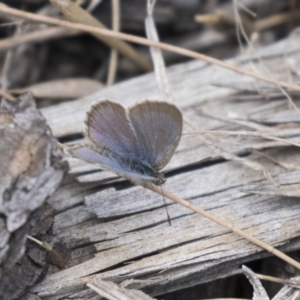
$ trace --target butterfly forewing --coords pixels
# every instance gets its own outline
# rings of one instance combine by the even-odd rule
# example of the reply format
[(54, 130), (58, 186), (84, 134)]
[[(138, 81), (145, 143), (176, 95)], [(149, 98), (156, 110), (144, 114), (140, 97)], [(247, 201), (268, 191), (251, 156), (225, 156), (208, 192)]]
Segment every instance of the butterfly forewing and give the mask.
[(182, 115), (179, 109), (174, 105), (166, 102), (152, 101), (146, 101), (132, 107), (129, 111), (129, 118), (137, 138), (138, 146), (138, 155), (139, 159), (148, 162), (151, 166), (157, 170), (159, 170), (167, 164), (171, 158), (178, 144), (182, 130)]
[(105, 169), (113, 172), (118, 174), (118, 175), (137, 182), (144, 180), (149, 181), (153, 181), (154, 179), (153, 177), (137, 173), (129, 169), (124, 167), (124, 165), (110, 155), (110, 151), (102, 148), (97, 148), (91, 145), (84, 146), (78, 146), (73, 148), (69, 150), (71, 155), (87, 162), (101, 165)]
[(88, 114), (86, 122), (87, 126), (87, 134), (93, 143), (98, 147), (108, 149), (122, 156), (132, 158), (136, 158), (138, 154), (137, 151), (137, 140), (133, 130), (126, 116), (126, 111), (120, 104), (109, 101), (102, 101), (93, 106)]

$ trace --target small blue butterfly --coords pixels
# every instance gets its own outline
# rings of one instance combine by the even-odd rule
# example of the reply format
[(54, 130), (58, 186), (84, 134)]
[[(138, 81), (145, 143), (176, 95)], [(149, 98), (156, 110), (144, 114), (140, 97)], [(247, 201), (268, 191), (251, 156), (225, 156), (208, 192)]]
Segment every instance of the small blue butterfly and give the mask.
[(139, 183), (145, 181), (149, 181), (157, 185), (162, 185), (165, 181), (164, 174), (159, 172), (170, 160), (180, 140), (182, 129), (182, 113), (176, 106), (170, 103), (159, 101), (145, 101), (134, 106), (126, 110), (120, 104), (107, 100), (95, 104), (87, 114), (87, 135), (93, 144), (77, 146), (69, 150), (73, 156), (91, 163), (100, 165), (105, 169), (113, 172), (134, 182)]

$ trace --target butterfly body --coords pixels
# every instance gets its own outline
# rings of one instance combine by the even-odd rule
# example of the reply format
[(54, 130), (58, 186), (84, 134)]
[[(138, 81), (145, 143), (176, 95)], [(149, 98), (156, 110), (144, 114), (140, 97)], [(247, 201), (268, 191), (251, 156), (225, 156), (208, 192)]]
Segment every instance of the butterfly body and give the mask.
[(152, 167), (147, 161), (142, 161), (130, 158), (123, 157), (115, 153), (108, 150), (104, 152), (103, 150), (102, 155), (104, 155), (109, 156), (112, 160), (117, 161), (126, 169), (131, 171), (132, 173), (136, 173), (151, 178), (151, 180), (154, 184), (159, 185), (163, 184), (165, 182), (164, 175), (164, 174), (159, 172)]
[(133, 173), (137, 173), (143, 175), (148, 176), (152, 178), (151, 181), (157, 185), (159, 185), (165, 182), (163, 173), (160, 173), (150, 166), (148, 162), (131, 159), (123, 158), (124, 157), (119, 157), (118, 159), (121, 164), (125, 167), (132, 171)]
[(165, 181), (164, 174), (158, 171), (168, 163), (176, 148), (180, 138), (182, 127), (182, 116), (180, 110), (174, 105), (166, 102), (152, 101), (146, 101), (134, 106), (127, 111), (119, 104), (108, 100), (100, 102), (93, 107), (89, 113), (86, 121), (87, 129), (87, 134), (93, 144), (92, 145), (78, 146), (70, 150), (71, 154), (76, 157), (92, 163), (100, 164), (103, 168), (116, 173), (121, 176), (138, 183), (142, 181), (149, 181), (157, 185), (162, 185)]

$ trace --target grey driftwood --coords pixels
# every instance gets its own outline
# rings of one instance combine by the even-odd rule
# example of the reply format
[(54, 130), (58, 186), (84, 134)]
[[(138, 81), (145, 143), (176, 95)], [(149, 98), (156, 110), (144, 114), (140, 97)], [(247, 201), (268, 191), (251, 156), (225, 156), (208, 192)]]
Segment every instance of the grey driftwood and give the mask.
[[(16, 101), (11, 102), (3, 100), (0, 107), (0, 151), (1, 155), (0, 162), (0, 299), (19, 299), (33, 282), (37, 280), (41, 270), (29, 257), (24, 255), (27, 238), (31, 228), (39, 219), (43, 212), (42, 207), (48, 196), (52, 194), (60, 184), (67, 170), (67, 165), (62, 160), (62, 153), (57, 143), (43, 117), (37, 109), (32, 94), (22, 94)], [(53, 225), (44, 219), (44, 223), (40, 228), (46, 230)]]
[[(68, 299), (73, 297), (83, 299), (101, 299), (85, 285), (91, 280), (105, 280), (143, 291), (151, 297), (235, 274), (240, 265), (271, 255), (242, 238), (174, 203), (167, 201), (168, 210), (172, 220), (172, 226), (168, 225), (162, 198), (139, 186), (130, 186), (113, 174), (69, 157), (70, 171), (67, 180), (48, 201), (57, 210), (52, 227), (52, 236), (47, 240), (52, 244), (61, 242), (71, 249), (71, 258), (64, 269), (45, 276), (44, 280), (34, 286), (31, 291), (44, 299)], [(190, 201), (275, 247), (283, 251), (300, 249), (299, 229), (300, 201), (298, 192), (300, 181), (300, 149), (284, 142), (255, 137), (202, 134), (198, 135), (183, 135), (179, 147), (167, 168), (178, 167), (211, 156), (211, 162), (191, 169), (183, 167), (168, 180), (163, 188)], [(200, 61), (193, 61), (168, 68), (168, 76), (175, 103), (181, 107), (186, 121), (184, 133), (198, 130), (256, 131), (289, 140), (295, 143), (300, 143), (300, 116), (276, 87)], [(153, 73), (115, 85), (86, 98), (41, 109), (51, 128), (58, 138), (79, 138), (71, 143), (81, 142), (80, 136), (83, 132), (85, 113), (94, 101), (104, 99), (118, 101), (126, 106), (145, 99), (161, 99)], [(274, 78), (298, 81), (288, 66), (286, 58), (300, 51), (300, 42), (289, 39), (273, 45), (258, 52)], [(255, 55), (246, 54), (229, 62), (245, 68), (263, 70)], [(295, 103), (300, 104), (295, 96)], [(289, 186), (293, 193), (287, 191)]]

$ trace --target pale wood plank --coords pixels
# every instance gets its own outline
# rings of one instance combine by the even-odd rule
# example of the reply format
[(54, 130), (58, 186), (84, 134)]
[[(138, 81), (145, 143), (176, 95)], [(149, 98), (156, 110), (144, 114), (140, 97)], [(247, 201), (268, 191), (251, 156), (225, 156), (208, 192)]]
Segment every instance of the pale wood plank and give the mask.
[[(125, 181), (108, 172), (101, 172), (92, 167), (68, 158), (71, 168), (71, 176), (49, 201), (58, 211), (53, 226), (52, 242), (62, 241), (73, 250), (69, 268), (46, 277), (44, 281), (34, 287), (33, 291), (47, 299), (60, 299), (86, 291), (86, 282), (91, 279), (104, 279), (119, 283), (130, 279), (129, 288), (140, 289), (153, 296), (227, 276), (235, 272), (240, 264), (269, 255), (243, 239), (173, 203), (167, 202), (173, 225), (168, 225), (162, 198), (137, 186), (128, 188)], [(195, 136), (184, 136), (168, 167), (176, 167), (212, 155), (212, 163), (192, 170), (181, 169), (181, 173), (169, 178), (164, 188), (187, 199), (262, 240), (283, 250), (299, 249), (299, 231), (296, 225), (300, 211), (299, 197), (283, 197), (283, 192), (272, 187), (272, 193), (254, 194), (253, 190), (246, 192), (245, 188), (260, 184), (269, 188), (270, 184), (261, 172), (246, 167), (234, 161), (225, 161)], [(245, 101), (230, 97), (236, 91), (226, 88), (217, 88), (211, 85), (218, 76), (233, 81), (242, 77), (202, 62), (190, 62), (169, 68), (168, 72), (175, 101), (183, 110), (184, 116), (194, 127), (209, 130), (258, 130), (295, 141), (300, 142), (299, 125), (294, 123), (292, 127), (281, 128), (257, 123), (261, 115), (271, 117), (287, 109), (288, 105), (284, 97), (269, 102), (263, 98)], [(104, 96), (128, 105), (144, 98), (156, 99), (159, 95), (153, 75), (149, 74), (114, 86), (90, 97), (44, 109), (44, 113), (56, 135), (61, 137), (82, 132), (82, 121), (91, 102)], [(225, 151), (243, 156), (260, 164), (271, 173), (275, 181), (286, 182), (296, 191), (300, 181), (299, 172), (294, 170), (288, 171), (270, 160), (249, 152), (249, 148), (257, 149), (281, 162), (300, 166), (299, 149), (282, 143), (255, 138), (219, 136), (208, 136), (211, 142)], [(281, 53), (291, 51), (280, 43), (280, 51), (275, 45), (264, 51), (271, 67), (276, 65), (275, 71), (285, 67)], [(246, 77), (245, 82), (253, 85), (253, 80)], [(248, 62), (244, 56), (235, 61)]]

